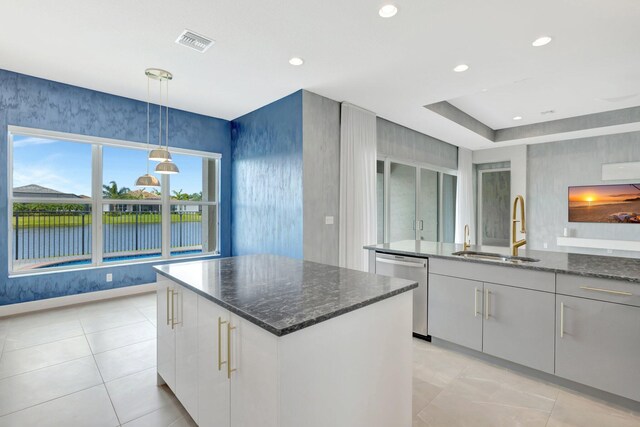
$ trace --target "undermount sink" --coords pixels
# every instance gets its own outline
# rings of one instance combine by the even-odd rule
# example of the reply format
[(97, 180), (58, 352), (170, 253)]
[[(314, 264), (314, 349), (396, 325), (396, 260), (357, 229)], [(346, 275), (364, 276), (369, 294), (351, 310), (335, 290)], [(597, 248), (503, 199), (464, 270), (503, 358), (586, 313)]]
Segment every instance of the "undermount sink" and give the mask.
[(487, 260), (502, 262), (517, 263), (522, 263), (537, 262), (541, 260), (527, 257), (512, 256), (495, 253), (474, 251), (460, 251), (452, 253), (452, 255), (468, 258)]

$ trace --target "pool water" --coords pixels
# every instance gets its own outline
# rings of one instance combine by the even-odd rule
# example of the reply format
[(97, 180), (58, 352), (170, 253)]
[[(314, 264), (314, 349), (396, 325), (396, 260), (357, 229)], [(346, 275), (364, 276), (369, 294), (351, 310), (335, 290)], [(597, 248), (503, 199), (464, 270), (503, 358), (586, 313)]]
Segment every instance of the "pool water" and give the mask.
[[(133, 255), (123, 256), (107, 257), (103, 260), (105, 263), (122, 261), (126, 261), (138, 259), (156, 258), (160, 257), (160, 253), (155, 253), (151, 254)], [(86, 265), (91, 264), (92, 261), (89, 259), (82, 259), (78, 260), (73, 260), (50, 264), (44, 265), (36, 268), (44, 268), (61, 267), (82, 265)], [(202, 253), (202, 250), (191, 250), (187, 251), (172, 251), (171, 254), (172, 256), (177, 255), (189, 255)]]

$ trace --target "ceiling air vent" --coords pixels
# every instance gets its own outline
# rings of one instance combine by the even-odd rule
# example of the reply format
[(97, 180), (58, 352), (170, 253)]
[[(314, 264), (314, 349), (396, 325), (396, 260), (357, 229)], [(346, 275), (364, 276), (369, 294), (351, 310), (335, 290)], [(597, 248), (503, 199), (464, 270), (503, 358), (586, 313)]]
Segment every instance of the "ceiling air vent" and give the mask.
[(214, 41), (206, 37), (189, 30), (184, 30), (175, 42), (195, 50), (202, 53), (206, 51), (210, 46), (214, 44)]

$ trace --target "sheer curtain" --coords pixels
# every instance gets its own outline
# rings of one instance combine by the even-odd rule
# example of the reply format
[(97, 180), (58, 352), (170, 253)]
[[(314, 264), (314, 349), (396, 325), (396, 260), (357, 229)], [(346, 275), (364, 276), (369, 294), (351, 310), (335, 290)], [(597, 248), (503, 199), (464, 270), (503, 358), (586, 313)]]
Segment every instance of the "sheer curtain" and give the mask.
[(458, 147), (458, 165), (457, 186), (456, 209), (455, 243), (464, 243), (464, 227), (468, 224), (470, 228), (470, 241), (475, 243), (475, 212), (473, 202), (472, 151), (464, 148)]
[(347, 103), (341, 103), (340, 169), (340, 207), (339, 230), (339, 266), (368, 272), (368, 255), (362, 246), (376, 243), (376, 114)]

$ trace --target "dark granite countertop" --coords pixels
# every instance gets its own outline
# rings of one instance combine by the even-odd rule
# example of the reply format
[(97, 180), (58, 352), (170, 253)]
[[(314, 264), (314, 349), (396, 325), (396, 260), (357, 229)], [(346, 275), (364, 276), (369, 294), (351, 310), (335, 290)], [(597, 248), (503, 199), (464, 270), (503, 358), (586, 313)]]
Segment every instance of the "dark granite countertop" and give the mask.
[[(442, 243), (423, 241), (406, 240), (390, 243), (366, 246), (365, 249), (375, 250), (379, 252), (401, 255), (424, 257), (444, 258), (464, 262), (472, 262), (503, 266), (509, 268), (518, 268), (611, 279), (640, 283), (640, 259), (559, 252), (528, 250), (519, 250), (519, 256), (529, 257), (539, 259), (539, 262), (513, 263), (498, 261), (467, 258), (452, 255), (453, 252), (462, 251), (464, 246), (458, 244)], [(510, 256), (510, 248), (471, 246), (468, 250), (477, 251), (499, 253)]]
[(168, 264), (154, 267), (156, 271), (270, 332), (278, 336), (282, 336), (416, 288), (418, 283), (407, 280), (391, 278), (349, 269), (273, 255), (251, 255), (210, 260)]

